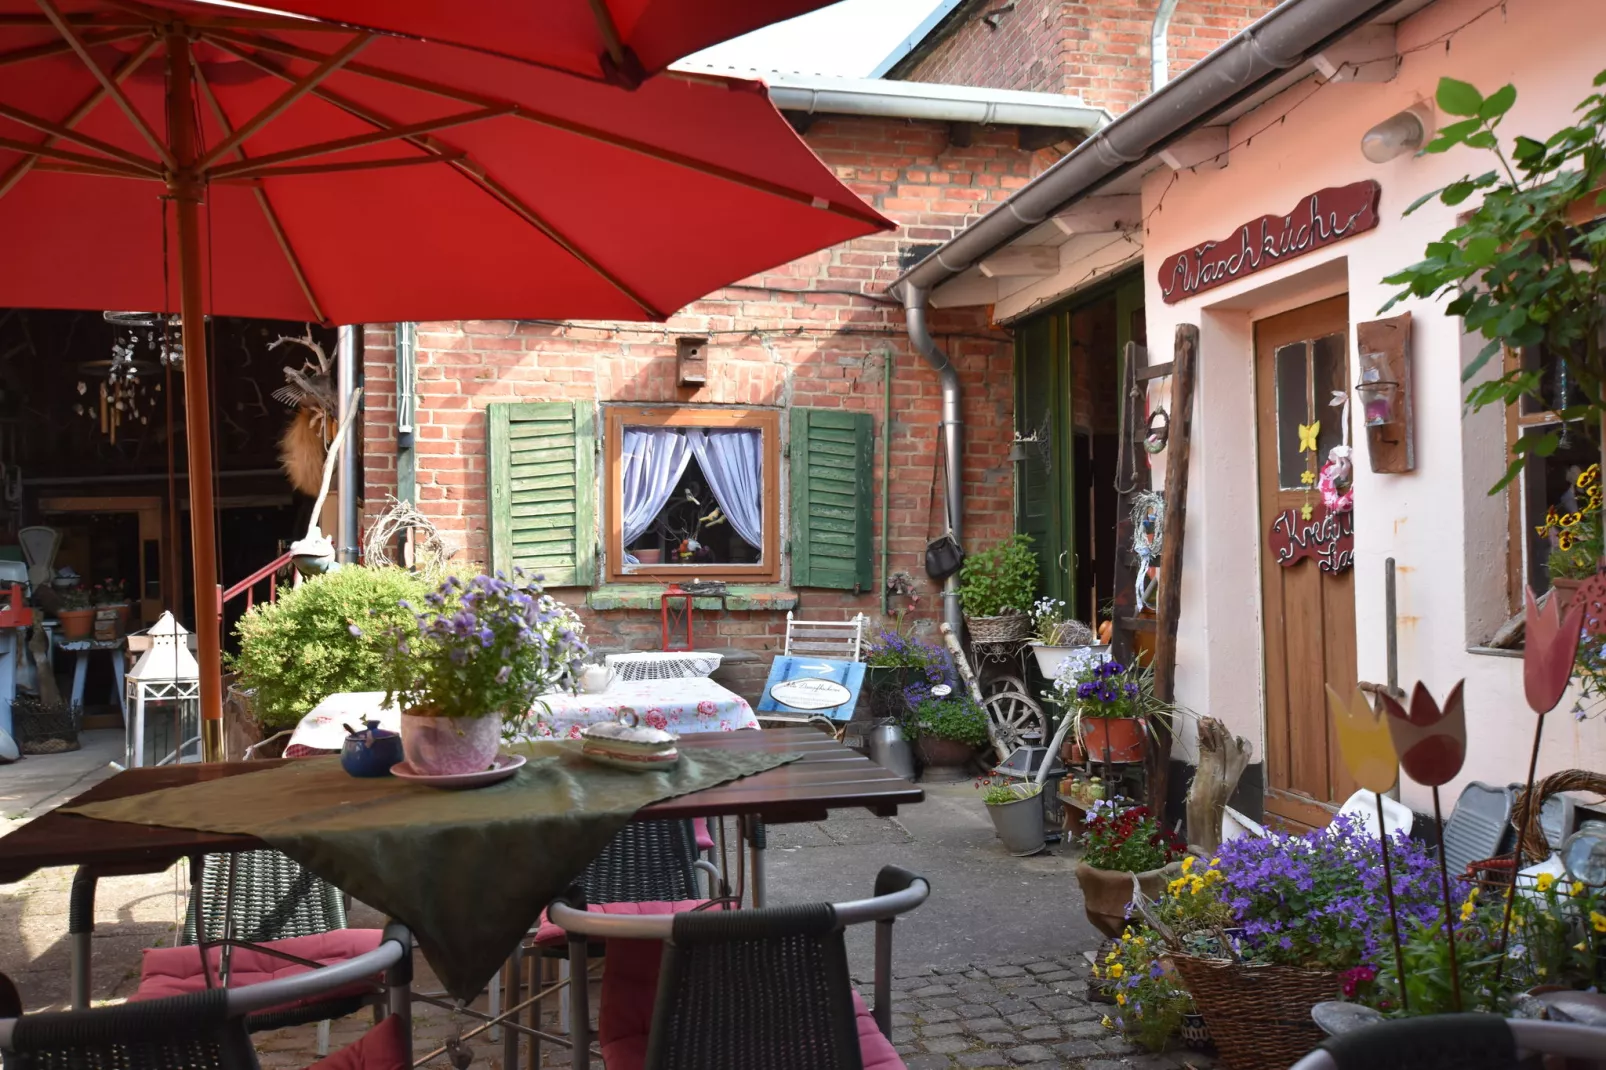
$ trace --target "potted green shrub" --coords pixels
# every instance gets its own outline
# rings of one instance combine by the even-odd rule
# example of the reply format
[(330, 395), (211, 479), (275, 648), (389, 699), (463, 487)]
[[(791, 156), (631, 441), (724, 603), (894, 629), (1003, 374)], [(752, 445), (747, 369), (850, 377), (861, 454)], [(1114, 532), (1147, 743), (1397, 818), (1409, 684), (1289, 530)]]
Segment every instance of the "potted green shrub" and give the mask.
[(978, 642), (1003, 642), (1025, 639), (1030, 631), (1031, 619), (1027, 611), (1032, 604), (1039, 583), (1039, 566), (1028, 535), (1017, 534), (987, 549), (967, 557), (960, 571), (959, 595), (972, 640)]
[(422, 612), (392, 628), (389, 637), (389, 694), (402, 708), (402, 744), (408, 762), (418, 774), (449, 776), (482, 771), (492, 766), (504, 735), (517, 736), (527, 728), (537, 697), (564, 682), (577, 679), (588, 651), (580, 636), (581, 627), (570, 609), (546, 594), (540, 584), (515, 568), (512, 578), (479, 574), (465, 583), (453, 575), (425, 597)]
[(1106, 800), (1095, 800), (1088, 811), (1082, 842), (1084, 852), (1076, 871), (1088, 921), (1107, 936), (1118, 937), (1126, 926), (1126, 910), (1132, 899), (1134, 874), (1146, 897), (1157, 898), (1166, 886), (1169, 866), (1186, 853), (1186, 845), (1173, 833), (1163, 828), (1148, 808), (1122, 799)]
[(923, 699), (912, 710), (905, 723), (905, 734), (914, 740), (916, 753), (925, 767), (952, 768), (965, 766), (973, 759), (978, 749), (989, 744), (987, 713), (964, 692), (955, 694), (932, 695)]
[(1041, 787), (1035, 783), (1020, 781), (1001, 784), (986, 783), (982, 797), (995, 828), (995, 833), (1009, 851), (1016, 856), (1028, 856), (1040, 852), (1044, 845), (1044, 813), (1040, 797)]
[(276, 602), (258, 603), (235, 625), (240, 651), (228, 658), (228, 667), (240, 674), (239, 688), (251, 694), (253, 712), (266, 734), (294, 727), (312, 708), (329, 695), (342, 692), (383, 690), (387, 685), (387, 633), (392, 627), (413, 621), (410, 602), (421, 600), (429, 588), (426, 580), (404, 569), (350, 566), (306, 580), (300, 585), (281, 592)]

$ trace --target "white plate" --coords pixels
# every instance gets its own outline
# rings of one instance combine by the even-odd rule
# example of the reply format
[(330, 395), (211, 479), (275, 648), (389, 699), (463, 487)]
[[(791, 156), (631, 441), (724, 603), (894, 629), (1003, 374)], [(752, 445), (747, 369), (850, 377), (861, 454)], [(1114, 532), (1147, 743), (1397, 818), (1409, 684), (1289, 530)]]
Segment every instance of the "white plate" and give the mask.
[(629, 756), (598, 752), (588, 748), (582, 748), (582, 754), (588, 759), (599, 764), (634, 772), (653, 772), (672, 768), (678, 764), (679, 757), (678, 752), (672, 752), (668, 755), (653, 755)]
[(406, 759), (391, 768), (391, 773), (398, 778), (445, 790), (458, 790), (486, 786), (510, 778), (527, 760), (525, 756), (499, 754), (491, 768), (464, 774), (430, 775), (417, 772)]

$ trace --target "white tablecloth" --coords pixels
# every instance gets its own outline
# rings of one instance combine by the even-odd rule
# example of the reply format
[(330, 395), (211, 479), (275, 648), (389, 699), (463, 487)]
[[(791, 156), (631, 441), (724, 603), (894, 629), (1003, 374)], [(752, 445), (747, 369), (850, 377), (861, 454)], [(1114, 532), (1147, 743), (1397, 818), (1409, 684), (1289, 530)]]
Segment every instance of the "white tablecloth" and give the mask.
[(617, 719), (624, 708), (634, 709), (643, 724), (667, 730), (678, 735), (760, 727), (752, 709), (745, 699), (705, 677), (644, 681), (616, 681), (602, 693), (573, 695), (561, 693), (546, 694), (539, 700), (547, 705), (545, 713), (537, 706), (540, 721), (536, 729), (536, 735), (577, 738), (584, 725)]
[[(760, 727), (750, 705), (740, 696), (706, 678), (627, 682), (619, 679), (605, 691), (594, 694), (548, 693), (535, 707), (539, 720), (532, 735), (538, 738), (577, 738), (584, 725), (617, 719), (622, 708), (633, 708), (642, 722), (680, 735)], [(293, 732), (285, 752), (288, 757), (339, 751), (346, 735), (343, 723), (360, 729), (366, 719), (379, 720), (381, 727), (396, 732), (400, 727), (400, 713), (384, 704), (384, 692), (361, 692), (330, 695), (304, 717)]]

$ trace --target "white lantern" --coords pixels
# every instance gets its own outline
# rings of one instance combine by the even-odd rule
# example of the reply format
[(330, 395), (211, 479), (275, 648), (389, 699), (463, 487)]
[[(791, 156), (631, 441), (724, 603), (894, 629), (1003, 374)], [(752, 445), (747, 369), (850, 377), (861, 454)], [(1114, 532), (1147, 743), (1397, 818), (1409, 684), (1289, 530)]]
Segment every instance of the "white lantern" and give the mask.
[(188, 641), (189, 632), (167, 611), (147, 632), (150, 644), (126, 676), (128, 727), (126, 761), (131, 768), (145, 765), (146, 714), (149, 706), (153, 716), (170, 717), (173, 725), (174, 752), (153, 764), (182, 760), (184, 749), (193, 743), (199, 753), (200, 711), (199, 666), (190, 651)]

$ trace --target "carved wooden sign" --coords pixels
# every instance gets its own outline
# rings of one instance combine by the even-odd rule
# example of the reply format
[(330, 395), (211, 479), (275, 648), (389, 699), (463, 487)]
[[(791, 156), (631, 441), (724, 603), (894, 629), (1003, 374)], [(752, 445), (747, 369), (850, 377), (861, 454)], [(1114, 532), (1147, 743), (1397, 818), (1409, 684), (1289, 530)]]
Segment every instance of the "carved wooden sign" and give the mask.
[(1323, 189), (1303, 198), (1287, 216), (1265, 216), (1241, 226), (1231, 238), (1206, 243), (1167, 258), (1160, 266), (1159, 279), (1164, 302), (1173, 303), (1297, 257), (1376, 226), (1380, 186), (1376, 181), (1368, 180), (1341, 187)]
[(1290, 508), (1278, 515), (1272, 523), (1268, 541), (1277, 565), (1291, 567), (1307, 557), (1315, 559), (1321, 571), (1337, 574), (1348, 570), (1353, 565), (1353, 515), (1351, 511), (1332, 513), (1324, 505), (1314, 504), (1310, 520), (1302, 520), (1300, 507)]

